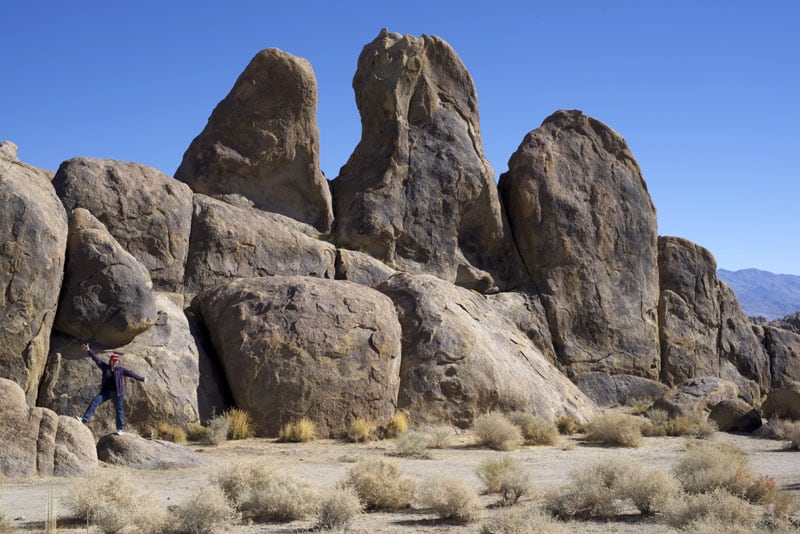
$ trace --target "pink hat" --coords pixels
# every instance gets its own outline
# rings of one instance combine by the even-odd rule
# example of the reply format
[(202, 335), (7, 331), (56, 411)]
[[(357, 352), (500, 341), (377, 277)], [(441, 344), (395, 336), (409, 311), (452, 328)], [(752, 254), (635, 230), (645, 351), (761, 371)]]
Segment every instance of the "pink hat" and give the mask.
[(114, 353), (112, 353), (109, 359), (111, 361), (119, 361), (120, 358), (118, 354)]

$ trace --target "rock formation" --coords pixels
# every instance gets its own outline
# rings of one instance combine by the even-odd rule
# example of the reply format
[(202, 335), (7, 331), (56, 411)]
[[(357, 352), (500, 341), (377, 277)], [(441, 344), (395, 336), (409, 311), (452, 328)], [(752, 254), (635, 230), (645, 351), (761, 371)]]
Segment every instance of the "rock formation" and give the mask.
[(191, 144), (175, 174), (175, 178), (187, 183), (195, 192), (210, 195), (240, 195), (250, 200), (260, 209), (279, 213), (312, 225), (324, 233), (329, 233), (333, 219), (329, 186), (319, 167), (319, 134), (316, 120), (317, 100), (317, 86), (311, 65), (305, 60), (276, 49), (266, 49), (257, 54), (241, 74), (228, 95), (213, 111), (205, 128)]
[(64, 286), (55, 323), (56, 329), (77, 339), (89, 342), (97, 342), (112, 346), (124, 345), (156, 323), (157, 315), (149, 272), (129, 253), (118, 244), (103, 225), (88, 211), (82, 208), (76, 208), (70, 217), (66, 268)]
[(62, 284), (68, 226), (66, 213), (54, 192), (46, 172), (21, 162), (17, 158), (17, 147), (12, 143), (3, 141), (0, 145), (0, 250), (0, 377), (11, 379), (24, 389), (29, 403), (34, 404), (40, 379), (47, 357), (51, 329), (55, 318), (59, 292)]
[(189, 239), (192, 209), (192, 191), (184, 184), (172, 179), (155, 169), (139, 164), (100, 159), (74, 158), (61, 164), (52, 182), (69, 214), (76, 208), (85, 208), (101, 222), (118, 243), (148, 269), (155, 289), (162, 291), (178, 291), (182, 289)]
[(477, 416), (492, 410), (533, 412), (551, 420), (566, 413), (579, 421), (591, 420), (595, 407), (547, 358), (514, 323), (494, 310), (485, 297), (428, 275), (398, 274), (378, 286), (378, 290), (389, 296), (395, 303), (403, 330), (402, 364), (400, 370), (400, 386), (399, 407), (408, 410), (419, 422), (434, 423), (444, 420), (467, 429)]
[(509, 170), (501, 176), (499, 186), (518, 248), (534, 283), (541, 293), (556, 351), (570, 373), (597, 371), (658, 379), (660, 367), (657, 324), (658, 283), (656, 213), (641, 173), (623, 138), (604, 124), (577, 111), (559, 111), (547, 118), (539, 128), (529, 133), (509, 161)]
[(362, 417), (378, 422), (389, 422), (395, 412), (399, 382), (401, 332), (391, 301), (376, 291), (348, 282), (293, 276), (275, 276), (237, 280), (198, 295), (193, 304), (206, 327), (224, 369), (237, 405), (251, 413), (260, 434), (275, 435), (283, 424), (305, 417), (312, 418), (321, 436), (341, 436), (351, 418)]
[(97, 444), (97, 451), (98, 459), (109, 464), (125, 466), (136, 469), (143, 469), (158, 470), (186, 468), (212, 465), (211, 460), (192, 450), (173, 443), (156, 440), (147, 440), (135, 435), (127, 434), (120, 435), (108, 434), (100, 438)]
[(353, 84), (362, 124), (362, 139), (331, 185), (334, 199), (335, 242), (342, 247), (367, 253), (398, 270), (415, 273), (430, 273), (461, 286), (487, 292), (518, 285), (524, 274), (497, 195), (493, 172), (483, 153), (476, 93), (471, 77), (454, 51), (441, 38), (425, 36), (417, 38), (384, 31), (361, 51)]

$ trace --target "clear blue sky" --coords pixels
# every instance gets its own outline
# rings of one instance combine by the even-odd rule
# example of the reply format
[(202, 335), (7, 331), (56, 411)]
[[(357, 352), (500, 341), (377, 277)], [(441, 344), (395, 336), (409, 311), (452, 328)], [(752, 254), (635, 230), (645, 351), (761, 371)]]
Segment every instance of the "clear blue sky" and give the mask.
[(141, 162), (173, 175), (190, 141), (202, 130), (212, 109), (227, 93), (250, 59), (261, 49), (275, 47), (310, 60), (318, 81), (322, 169), (333, 179), (360, 139), (360, 122), (351, 85), (359, 51), (384, 27), (399, 33), (439, 35), (454, 48), (472, 75), (478, 91), (484, 149), (498, 176), (507, 169), (507, 161), (526, 134), (557, 109), (579, 109), (604, 122), (624, 136), (641, 167), (658, 212), (659, 234), (685, 237), (709, 249), (724, 269), (758, 268), (778, 273), (800, 274), (800, 236), (797, 213), (800, 206), (800, 113), (796, 102), (800, 93), (800, 1), (588, 1), (396, 2), (148, 1), (128, 2), (2, 1), (0, 100), (0, 137), (17, 143), (21, 160), (54, 171), (63, 160), (83, 156)]

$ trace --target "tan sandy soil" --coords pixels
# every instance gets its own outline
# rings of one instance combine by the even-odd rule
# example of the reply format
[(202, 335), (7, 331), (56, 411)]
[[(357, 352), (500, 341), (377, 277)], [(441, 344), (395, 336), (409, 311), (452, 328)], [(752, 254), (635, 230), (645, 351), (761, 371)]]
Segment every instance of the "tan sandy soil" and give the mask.
[[(325, 489), (332, 488), (346, 477), (355, 460), (364, 456), (389, 457), (398, 463), (403, 475), (421, 481), (427, 477), (439, 474), (458, 475), (478, 489), (482, 486), (474, 471), (482, 462), (508, 455), (529, 468), (540, 493), (566, 483), (570, 472), (609, 458), (638, 461), (649, 467), (673, 468), (685, 450), (685, 438), (645, 438), (643, 446), (635, 449), (605, 448), (586, 444), (578, 437), (563, 437), (557, 446), (522, 448), (509, 453), (473, 447), (468, 433), (456, 437), (453, 447), (443, 450), (433, 450), (431, 459), (412, 459), (391, 456), (394, 444), (391, 440), (362, 444), (354, 444), (325, 440), (304, 444), (284, 444), (265, 439), (231, 441), (217, 447), (188, 446), (222, 466), (239, 459), (259, 459), (286, 470)], [(69, 512), (59, 501), (68, 491), (73, 479), (48, 478), (6, 479), (0, 485), (0, 509), (15, 519), (17, 532), (42, 532), (47, 515), (48, 498), (52, 494), (59, 520), (58, 532), (87, 532), (66, 520)], [(748, 453), (751, 467), (756, 474), (773, 477), (780, 487), (800, 498), (800, 452), (785, 450), (786, 442), (766, 440), (748, 436), (718, 433), (713, 440), (734, 445)], [(365, 514), (354, 522), (348, 532), (361, 533), (442, 533), (474, 533), (479, 531), (480, 523), (464, 526), (443, 523), (433, 514), (422, 510), (412, 509), (404, 512)], [(207, 484), (215, 469), (207, 467), (164, 471), (130, 471), (133, 479), (143, 488), (161, 497), (165, 507), (180, 502), (201, 485)], [(569, 522), (573, 532), (666, 533), (674, 530), (657, 523), (657, 519), (645, 520), (632, 514), (627, 520), (611, 522)], [(304, 532), (314, 527), (313, 519), (283, 524), (232, 525), (227, 532), (242, 534)], [(498, 512), (492, 505), (498, 496), (483, 496), (485, 519)], [(110, 471), (124, 468), (102, 464), (100, 469)]]

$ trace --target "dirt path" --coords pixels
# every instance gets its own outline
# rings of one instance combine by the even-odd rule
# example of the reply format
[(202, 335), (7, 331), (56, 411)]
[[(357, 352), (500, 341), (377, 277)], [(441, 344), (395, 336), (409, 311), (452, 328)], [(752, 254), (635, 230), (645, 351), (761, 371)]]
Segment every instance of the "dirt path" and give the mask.
[[(578, 437), (562, 438), (558, 445), (546, 447), (526, 447), (509, 453), (471, 447), (469, 435), (461, 435), (453, 448), (431, 451), (432, 459), (412, 459), (392, 456), (393, 441), (385, 441), (362, 444), (352, 444), (326, 440), (305, 444), (284, 444), (264, 439), (254, 439), (228, 442), (218, 447), (189, 446), (221, 466), (242, 459), (257, 459), (286, 470), (303, 479), (313, 482), (323, 490), (332, 488), (345, 477), (355, 461), (364, 456), (390, 457), (399, 465), (403, 475), (421, 481), (428, 477), (447, 474), (460, 477), (478, 489), (483, 486), (474, 471), (484, 461), (508, 455), (529, 469), (539, 493), (566, 484), (570, 472), (604, 460), (640, 462), (648, 467), (673, 468), (686, 449), (685, 438), (645, 438), (643, 447), (635, 449), (606, 448), (586, 445)], [(41, 532), (47, 516), (48, 502), (51, 496), (59, 518), (59, 532), (87, 532), (65, 520), (68, 512), (60, 501), (69, 491), (74, 479), (43, 477), (32, 479), (7, 479), (0, 482), (0, 508), (15, 520), (17, 532)], [(800, 500), (800, 451), (785, 451), (785, 443), (746, 436), (717, 433), (715, 441), (734, 445), (748, 453), (750, 464), (755, 474), (773, 477), (781, 488), (791, 490)], [(442, 524), (431, 514), (416, 509), (397, 513), (371, 513), (359, 517), (347, 531), (361, 533), (387, 532), (458, 533), (478, 532), (480, 523), (466, 526)], [(207, 467), (164, 471), (128, 471), (140, 487), (160, 497), (165, 507), (179, 503), (212, 478), (215, 468)], [(637, 516), (630, 521), (602, 522), (576, 522), (568, 524), (573, 532), (661, 533), (674, 531), (662, 525), (642, 522)], [(233, 525), (227, 532), (240, 534), (301, 532), (313, 528), (313, 520), (285, 524)], [(483, 496), (485, 519), (498, 512), (491, 506), (497, 496)], [(100, 469), (111, 471), (126, 469), (102, 464)]]

